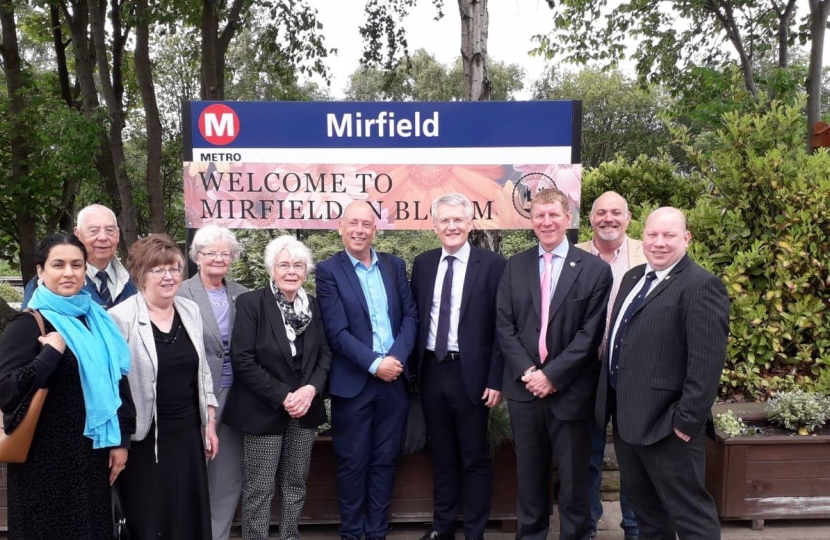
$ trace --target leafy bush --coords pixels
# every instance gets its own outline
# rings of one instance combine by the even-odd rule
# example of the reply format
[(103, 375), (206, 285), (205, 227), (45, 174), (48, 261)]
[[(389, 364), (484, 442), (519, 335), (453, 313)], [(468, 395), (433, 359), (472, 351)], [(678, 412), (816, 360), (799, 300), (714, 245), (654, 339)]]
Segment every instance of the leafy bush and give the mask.
[(830, 398), (819, 394), (798, 390), (793, 392), (785, 392), (779, 393), (773, 398), (769, 400), (768, 420), (789, 430), (798, 431), (803, 427), (808, 432), (814, 431), (822, 426), (830, 417)]
[(18, 291), (12, 286), (6, 282), (0, 282), (0, 297), (8, 303), (22, 302), (22, 294)]
[(710, 191), (687, 216), (694, 240), (690, 246), (690, 256), (723, 279), (731, 299), (730, 334), (725, 368), (721, 380), (721, 393), (759, 399), (770, 396), (781, 379), (791, 374), (798, 382), (820, 375), (830, 368), (830, 258), (830, 205), (827, 200), (830, 189), (830, 155), (825, 150), (807, 155), (804, 138), (805, 129), (801, 103), (758, 103), (752, 113), (732, 112), (723, 115), (723, 128), (715, 134), (716, 143), (705, 153), (688, 144), (688, 133), (681, 128), (674, 130)]
[(746, 436), (750, 436), (756, 433), (746, 425), (742, 418), (736, 416), (731, 409), (724, 413), (718, 414), (714, 421), (715, 427), (719, 429), (731, 437)]

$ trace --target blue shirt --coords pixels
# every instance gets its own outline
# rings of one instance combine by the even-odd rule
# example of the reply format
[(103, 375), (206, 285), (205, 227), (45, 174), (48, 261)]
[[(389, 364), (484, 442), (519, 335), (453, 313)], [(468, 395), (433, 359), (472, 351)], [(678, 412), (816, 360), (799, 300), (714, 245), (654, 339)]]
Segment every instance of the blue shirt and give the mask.
[(366, 300), (372, 326), (373, 350), (377, 357), (370, 367), (369, 372), (374, 375), (381, 361), (392, 346), (394, 342), (389, 311), (389, 305), (383, 280), (380, 270), (377, 253), (372, 248), (370, 265), (367, 269), (364, 263), (358, 260), (346, 251), (349, 258), (355, 270)]

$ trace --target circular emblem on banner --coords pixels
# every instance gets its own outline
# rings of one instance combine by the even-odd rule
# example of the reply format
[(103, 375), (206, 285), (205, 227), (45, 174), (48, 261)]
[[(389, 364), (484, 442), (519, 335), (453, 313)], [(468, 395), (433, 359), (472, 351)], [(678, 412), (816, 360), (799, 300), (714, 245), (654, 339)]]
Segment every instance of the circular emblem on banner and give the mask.
[(239, 118), (233, 109), (226, 105), (222, 104), (213, 104), (204, 109), (199, 118), (199, 129), (202, 136), (207, 142), (213, 145), (224, 146), (234, 141), (239, 134), (240, 124)]
[(531, 219), (531, 202), (536, 193), (545, 189), (558, 188), (553, 179), (542, 173), (533, 172), (535, 173), (529, 173), (520, 178), (514, 187), (512, 197), (514, 206), (518, 213), (528, 219)]

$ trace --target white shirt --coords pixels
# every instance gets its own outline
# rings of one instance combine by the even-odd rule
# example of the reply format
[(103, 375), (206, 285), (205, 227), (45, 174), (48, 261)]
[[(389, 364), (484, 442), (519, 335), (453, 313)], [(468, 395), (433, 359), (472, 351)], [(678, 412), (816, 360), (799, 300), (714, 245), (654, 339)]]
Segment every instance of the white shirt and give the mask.
[[(129, 273), (117, 259), (113, 258), (104, 270), (107, 274), (109, 279), (108, 288), (113, 301), (120, 295), (129, 279)], [(96, 275), (99, 269), (88, 263), (86, 275), (92, 282), (97, 290), (100, 291), (101, 281)]]
[[(448, 351), (459, 351), (458, 338), (458, 326), (460, 318), (460, 310), (465, 277), (471, 251), (470, 245), (466, 243), (452, 256), (456, 258), (453, 262), (453, 277), (451, 295), (450, 322), (448, 340)], [(440, 261), (438, 266), (430, 311), (430, 318), (429, 331), (426, 348), (434, 352), (442, 291), (444, 278), (447, 270), (447, 263), (446, 258), (449, 254), (442, 248)]]
[[(639, 292), (645, 282), (645, 277), (649, 272), (654, 271), (650, 264), (646, 264), (645, 271), (643, 275), (627, 296), (622, 304), (616, 321), (607, 346), (612, 347), (615, 342), (616, 335), (623, 315), (635, 297)], [(646, 297), (656, 289), (660, 282), (667, 278), (676, 265), (681, 259), (663, 270), (655, 271), (656, 277), (647, 294)], [(611, 355), (609, 353), (608, 361), (610, 370), (610, 365)]]

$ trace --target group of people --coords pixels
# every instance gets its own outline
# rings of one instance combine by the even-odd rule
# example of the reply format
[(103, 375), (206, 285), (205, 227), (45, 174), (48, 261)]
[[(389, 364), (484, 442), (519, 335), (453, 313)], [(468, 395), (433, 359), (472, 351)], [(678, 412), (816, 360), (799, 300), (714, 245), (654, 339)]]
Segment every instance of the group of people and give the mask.
[(9, 538), (111, 538), (111, 497), (119, 496), (132, 539), (226, 539), (240, 499), (244, 539), (267, 539), (276, 481), (281, 487), (280, 539), (297, 538), (316, 428), (327, 420), (323, 398), (331, 398), (331, 437), (337, 460), (337, 494), (341, 539), (381, 540), (386, 536), (396, 466), (408, 413), (410, 381), (419, 382), (434, 473), (434, 515), (426, 540), (452, 539), (461, 512), (465, 539), (482, 539), (490, 512), (492, 469), (487, 433), (489, 410), (506, 397), (518, 461), (517, 539), (544, 539), (549, 532), (552, 460), (558, 462), (561, 539), (585, 540), (594, 536), (601, 513), (599, 473), (610, 418), (621, 472), (625, 539), (714, 539), (720, 535), (713, 503), (703, 486), (703, 436), (725, 356), (729, 305), (723, 284), (684, 254), (690, 237), (681, 211), (662, 207), (647, 217), (642, 243), (625, 235), (631, 216), (624, 198), (610, 191), (596, 200), (590, 215), (594, 239), (574, 247), (565, 236), (571, 220), (566, 196), (553, 188), (534, 195), (530, 217), (539, 245), (509, 258), (471, 246), (467, 240), (473, 225), (473, 205), (461, 194), (445, 194), (434, 201), (430, 212), (441, 247), (416, 256), (409, 281), (403, 259), (373, 249), (377, 216), (368, 202), (356, 201), (347, 206), (337, 227), (345, 249), (316, 265), (316, 299), (302, 287), (315, 265), (308, 247), (290, 235), (271, 240), (262, 257), (270, 278), (267, 286), (251, 292), (226, 277), (241, 248), (231, 231), (210, 225), (196, 232), (189, 255), (199, 272), (184, 282), (185, 257), (169, 237), (155, 233), (131, 245), (125, 267), (114, 257), (120, 236), (114, 213), (97, 204), (79, 212), (75, 234), (54, 234), (41, 241), (37, 255), (38, 280), (28, 285), (23, 306), (39, 311), (47, 323), (45, 336), (29, 312), (12, 319), (0, 340), (0, 405), (7, 423), (22, 414), (35, 388), (50, 388), (26, 463), (8, 465)]

